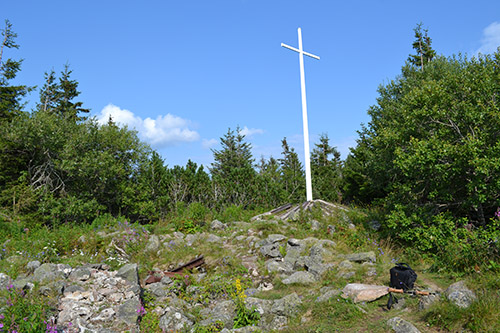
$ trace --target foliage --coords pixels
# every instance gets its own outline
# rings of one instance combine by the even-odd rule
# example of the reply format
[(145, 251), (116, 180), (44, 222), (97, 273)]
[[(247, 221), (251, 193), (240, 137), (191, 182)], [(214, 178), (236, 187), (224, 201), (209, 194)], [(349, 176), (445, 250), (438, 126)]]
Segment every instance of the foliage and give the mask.
[(213, 178), (215, 193), (214, 200), (225, 205), (230, 205), (232, 204), (244, 207), (251, 207), (254, 203), (256, 184), (256, 172), (253, 166), (254, 161), (251, 151), (251, 145), (244, 141), (244, 137), (238, 126), (236, 131), (229, 129), (227, 133), (220, 139), (221, 143), (221, 150), (213, 150), (214, 161), (210, 170)]
[(342, 198), (341, 187), (341, 167), (340, 154), (335, 147), (330, 146), (328, 135), (322, 134), (320, 137), (320, 142), (316, 144), (311, 154), (311, 167), (313, 191), (313, 197), (332, 202), (340, 202)]
[(50, 307), (46, 298), (35, 297), (33, 293), (27, 293), (23, 290), (17, 290), (12, 285), (8, 285), (5, 290), (0, 291), (0, 295), (2, 300), (2, 311), (0, 314), (0, 330), (10, 332), (56, 332), (55, 327), (53, 327), (51, 321), (47, 322), (50, 315)]
[(234, 320), (233, 328), (238, 328), (245, 327), (251, 325), (257, 324), (260, 319), (260, 314), (255, 308), (248, 309), (245, 304), (246, 295), (243, 290), (239, 279), (236, 279), (235, 284), (235, 291), (232, 295), (234, 301), (236, 305), (236, 316)]
[(15, 78), (21, 67), (22, 60), (4, 59), (3, 53), (9, 49), (14, 48), (16, 49), (20, 47), (16, 42), (17, 34), (12, 29), (12, 24), (7, 20), (5, 20), (5, 28), (1, 30), (0, 61), (0, 124), (5, 125), (4, 123), (10, 121), (16, 117), (19, 116), (22, 111), (22, 106), (21, 99), (33, 89), (23, 85), (9, 85), (9, 82)]
[(376, 202), (377, 197), (384, 206), (388, 216), (383, 227), (387, 235), (428, 253), (436, 254), (450, 246), (457, 245), (464, 249), (461, 253), (466, 254), (470, 238), (466, 230), (480, 230), (485, 228), (498, 207), (500, 198), (500, 141), (500, 110), (497, 96), (500, 90), (499, 70), (500, 54), (469, 59), (460, 56), (451, 58), (435, 57), (426, 63), (424, 72), (407, 63), (398, 78), (379, 88), (377, 103), (368, 110), (371, 120), (360, 132), (358, 144), (346, 162), (345, 172), (349, 198), (367, 202)]
[(431, 44), (432, 40), (428, 35), (428, 29), (422, 29), (422, 23), (419, 23), (414, 30), (415, 34), (415, 40), (412, 45), (412, 46), (416, 53), (415, 55), (409, 55), (408, 61), (413, 65), (421, 68), (422, 72), (424, 69), (424, 65), (432, 60), (436, 56), (436, 52), (432, 49)]
[(281, 181), (284, 187), (285, 202), (290, 202), (295, 203), (304, 201), (305, 197), (305, 176), (300, 162), (298, 156), (293, 147), (290, 147), (285, 137), (282, 141), (282, 156), (279, 160), (281, 167)]
[(163, 332), (159, 325), (160, 318), (157, 312), (154, 311), (155, 301), (155, 297), (147, 290), (145, 290), (142, 299), (143, 303), (137, 311), (140, 316), (140, 330), (146, 332), (159, 333)]
[(46, 82), (40, 91), (40, 101), (37, 106), (37, 110), (40, 112), (51, 112), (61, 117), (69, 119), (73, 121), (79, 121), (87, 119), (78, 115), (81, 113), (89, 113), (90, 110), (82, 107), (83, 103), (81, 102), (73, 102), (73, 99), (77, 97), (81, 93), (77, 90), (78, 86), (78, 82), (71, 79), (72, 70), (69, 69), (69, 65), (66, 63), (59, 79), (59, 83), (55, 83), (56, 78), (53, 69), (50, 73), (45, 73), (45, 78)]

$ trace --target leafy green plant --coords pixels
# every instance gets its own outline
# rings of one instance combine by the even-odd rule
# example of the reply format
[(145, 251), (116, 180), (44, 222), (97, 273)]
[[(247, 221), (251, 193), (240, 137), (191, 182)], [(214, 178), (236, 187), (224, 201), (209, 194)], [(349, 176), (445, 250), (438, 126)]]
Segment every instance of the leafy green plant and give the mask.
[(143, 305), (136, 311), (140, 316), (140, 330), (144, 332), (161, 333), (163, 332), (159, 325), (160, 318), (158, 313), (154, 312), (155, 301), (155, 297), (147, 290), (145, 290), (143, 296)]
[(251, 325), (257, 324), (260, 319), (260, 313), (254, 308), (248, 309), (245, 304), (246, 295), (241, 285), (240, 279), (236, 279), (235, 284), (236, 291), (231, 295), (236, 305), (236, 316), (234, 320), (233, 328), (239, 328)]
[(48, 319), (50, 315), (50, 307), (46, 298), (40, 297), (36, 297), (31, 293), (27, 293), (23, 290), (17, 290), (12, 285), (8, 285), (5, 290), (0, 291), (1, 308), (4, 310), (0, 313), (0, 331), (15, 332), (56, 332), (52, 324)]

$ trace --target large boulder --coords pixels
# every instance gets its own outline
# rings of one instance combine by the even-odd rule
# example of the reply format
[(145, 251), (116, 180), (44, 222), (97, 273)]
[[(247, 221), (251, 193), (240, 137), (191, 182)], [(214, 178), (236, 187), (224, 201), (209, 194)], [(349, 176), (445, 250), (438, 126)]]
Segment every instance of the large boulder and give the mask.
[(71, 271), (71, 267), (68, 265), (48, 263), (44, 263), (34, 270), (33, 279), (35, 281), (43, 284), (57, 280), (64, 279), (69, 275)]
[(206, 310), (202, 313), (208, 318), (199, 323), (203, 326), (207, 326), (211, 324), (219, 321), (223, 323), (226, 328), (233, 328), (234, 319), (236, 314), (236, 307), (233, 301), (229, 300), (225, 301), (218, 302), (212, 310)]
[(370, 301), (373, 301), (383, 296), (388, 294), (388, 289), (386, 286), (372, 285), (355, 283), (351, 283), (346, 285), (342, 291), (343, 293), (342, 298), (350, 298), (355, 303)]
[(139, 283), (138, 267), (136, 263), (130, 263), (122, 266), (118, 271), (116, 275), (118, 277), (122, 278), (127, 281), (132, 285), (138, 285)]
[(472, 291), (465, 285), (465, 281), (461, 280), (449, 286), (445, 292), (445, 294), (449, 301), (461, 308), (468, 308), (476, 298), (476, 296), (473, 291)]
[(307, 285), (312, 284), (316, 282), (316, 278), (315, 275), (309, 272), (305, 271), (300, 271), (294, 273), (288, 277), (282, 280), (282, 283), (287, 285), (292, 284), (300, 284)]
[(167, 332), (173, 332), (188, 331), (193, 325), (193, 323), (180, 309), (172, 307), (168, 307), (164, 309), (164, 314), (160, 317), (159, 326), (162, 331)]
[(122, 304), (118, 307), (117, 316), (118, 320), (119, 320), (130, 326), (137, 325), (141, 311), (142, 305), (138, 296), (132, 298), (127, 300)]
[(293, 316), (297, 313), (302, 302), (300, 298), (295, 292), (291, 294), (286, 296), (280, 299), (275, 300), (271, 308), (271, 313), (280, 316), (284, 316), (289, 317)]
[(420, 332), (414, 325), (407, 321), (399, 317), (393, 317), (387, 321), (387, 324), (391, 327), (394, 332), (399, 333), (420, 333)]
[(368, 262), (376, 262), (376, 256), (374, 252), (372, 251), (368, 251), (370, 252), (365, 252), (349, 254), (345, 255), (345, 258), (350, 261), (359, 263)]

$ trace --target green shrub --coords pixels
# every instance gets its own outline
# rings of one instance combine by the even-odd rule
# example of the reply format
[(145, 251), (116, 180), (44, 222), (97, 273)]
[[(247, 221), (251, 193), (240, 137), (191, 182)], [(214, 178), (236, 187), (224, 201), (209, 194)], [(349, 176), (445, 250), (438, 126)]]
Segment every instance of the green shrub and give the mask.
[(4, 290), (0, 291), (0, 306), (3, 310), (0, 314), (0, 330), (10, 332), (52, 332), (55, 328), (52, 323), (47, 321), (50, 315), (48, 300), (43, 297), (35, 297), (33, 292), (28, 294), (23, 290), (17, 290), (10, 285)]

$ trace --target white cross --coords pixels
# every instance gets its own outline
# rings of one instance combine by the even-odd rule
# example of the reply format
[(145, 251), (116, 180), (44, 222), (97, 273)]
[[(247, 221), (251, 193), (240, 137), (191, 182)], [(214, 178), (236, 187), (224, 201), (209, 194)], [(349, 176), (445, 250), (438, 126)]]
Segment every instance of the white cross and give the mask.
[(318, 59), (319, 61), (320, 57), (307, 52), (303, 51), (302, 41), (301, 28), (298, 28), (299, 49), (290, 46), (283, 43), (281, 43), (281, 46), (289, 49), (299, 53), (300, 71), (301, 86), (302, 108), (303, 124), (304, 140), (305, 160), (306, 182), (306, 195), (307, 201), (312, 201), (312, 184), (311, 179), (310, 158), (309, 135), (308, 131), (307, 108), (306, 97), (305, 82), (304, 65), (303, 54), (313, 58)]

